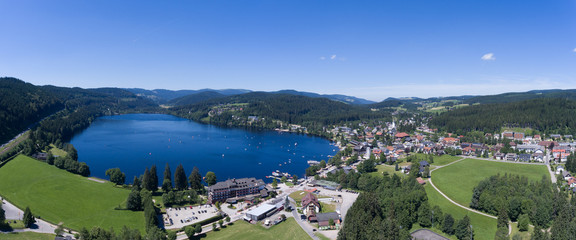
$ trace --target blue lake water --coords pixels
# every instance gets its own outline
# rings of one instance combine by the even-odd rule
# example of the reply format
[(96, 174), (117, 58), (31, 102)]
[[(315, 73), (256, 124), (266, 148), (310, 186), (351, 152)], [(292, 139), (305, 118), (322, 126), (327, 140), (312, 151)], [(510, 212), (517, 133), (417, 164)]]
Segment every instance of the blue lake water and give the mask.
[(317, 137), (271, 131), (248, 131), (241, 129), (222, 128), (198, 123), (170, 115), (156, 114), (130, 114), (126, 115), (108, 116), (99, 118), (92, 123), (90, 127), (75, 136), (71, 142), (78, 151), (80, 161), (86, 162), (90, 167), (92, 176), (108, 179), (105, 175), (106, 169), (118, 167), (125, 173), (127, 183), (132, 182), (133, 177), (142, 175), (146, 167), (156, 166), (161, 185), (165, 164), (169, 163), (173, 175), (178, 165), (182, 163), (188, 177), (194, 166), (198, 167), (203, 177), (207, 171), (214, 171), (219, 181), (230, 178), (253, 177), (265, 179), (272, 171), (279, 170), (303, 177), (309, 160), (328, 160), (328, 156), (336, 154), (337, 148), (327, 140)]

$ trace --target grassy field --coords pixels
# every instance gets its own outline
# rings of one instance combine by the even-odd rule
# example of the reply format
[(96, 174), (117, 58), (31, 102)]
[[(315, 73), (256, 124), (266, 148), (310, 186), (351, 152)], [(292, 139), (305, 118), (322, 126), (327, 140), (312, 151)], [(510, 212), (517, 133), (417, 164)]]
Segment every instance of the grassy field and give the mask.
[(307, 192), (305, 191), (297, 191), (292, 193), (288, 196), (293, 199), (298, 203), (301, 202), (302, 199), (305, 195), (306, 197)]
[(457, 160), (461, 159), (461, 157), (457, 156), (453, 156), (446, 154), (445, 154), (441, 156), (434, 156), (434, 163), (433, 163), (430, 165), (437, 166), (441, 166), (446, 165)]
[(54, 144), (50, 144), (51, 149), (50, 150), (50, 151), (54, 157), (55, 156), (65, 157), (67, 156), (67, 152), (61, 149), (56, 147)]
[[(383, 173), (386, 172), (391, 176), (394, 174), (395, 174), (401, 177), (401, 178), (405, 178), (403, 177), (407, 176), (400, 171), (395, 171), (395, 165), (387, 165), (383, 164), (381, 165), (377, 165), (376, 168), (376, 172), (368, 173), (374, 176), (382, 176)], [(401, 163), (400, 165), (399, 163), (399, 168), (402, 167)], [(410, 164), (408, 163), (409, 164), (404, 164), (406, 165)]]
[(53, 223), (63, 222), (64, 226), (77, 230), (83, 227), (90, 229), (94, 226), (99, 226), (105, 229), (112, 227), (118, 229), (125, 225), (131, 228), (136, 228), (143, 232), (144, 226), (144, 217), (142, 212), (135, 212), (123, 210), (113, 210), (119, 206), (124, 206), (129, 190), (114, 187), (113, 183), (98, 183), (35, 160), (25, 156), (21, 155), (0, 168), (0, 195), (22, 209), (29, 206), (34, 214)]
[(25, 232), (21, 233), (12, 233), (6, 234), (0, 233), (0, 239), (7, 240), (54, 240), (54, 239), (56, 235), (54, 234), (46, 234), (31, 232)]
[(335, 212), (336, 210), (336, 206), (335, 204), (331, 204), (323, 202), (320, 202), (321, 208), (320, 212), (323, 213)]
[(512, 223), (512, 232), (510, 237), (513, 237), (514, 235), (518, 235), (524, 240), (529, 240), (534, 229), (533, 227), (529, 227), (529, 230), (524, 232), (520, 232), (518, 228), (518, 224), (516, 223)]
[(237, 240), (266, 239), (283, 240), (302, 239), (310, 239), (306, 232), (300, 228), (300, 227), (293, 218), (287, 218), (285, 222), (278, 224), (267, 229), (259, 224), (252, 225), (244, 221), (238, 221), (228, 227), (215, 232), (211, 232), (206, 235), (205, 239), (209, 240), (216, 239), (233, 239)]
[(471, 200), (474, 187), (481, 181), (491, 176), (498, 174), (516, 174), (525, 176), (534, 181), (540, 181), (544, 175), (549, 181), (550, 177), (545, 165), (540, 165), (516, 164), (515, 163), (499, 162), (471, 159), (467, 159), (451, 165), (437, 170), (432, 173), (432, 178), (436, 186), (443, 192), (453, 200), (465, 206), (469, 206)]
[[(475, 234), (475, 239), (493, 239), (496, 231), (496, 227), (497, 223), (496, 219), (493, 219), (476, 213), (470, 212), (453, 204), (446, 199), (430, 185), (426, 183), (425, 188), (430, 206), (438, 205), (442, 210), (444, 214), (449, 213), (453, 216), (456, 221), (458, 221), (466, 215), (470, 217), (471, 221)], [(456, 239), (455, 236), (451, 236), (450, 239)], [(440, 232), (440, 231), (433, 229), (436, 232)]]

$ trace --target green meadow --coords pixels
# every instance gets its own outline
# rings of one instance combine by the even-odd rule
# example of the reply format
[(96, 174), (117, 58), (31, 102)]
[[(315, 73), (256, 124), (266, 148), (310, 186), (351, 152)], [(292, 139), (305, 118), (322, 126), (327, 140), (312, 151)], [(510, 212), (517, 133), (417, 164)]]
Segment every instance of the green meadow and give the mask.
[(251, 224), (244, 221), (238, 221), (218, 231), (214, 231), (207, 233), (205, 239), (209, 240), (228, 239), (242, 240), (263, 239), (285, 240), (310, 239), (310, 236), (303, 230), (300, 227), (294, 218), (287, 218), (286, 221), (267, 229), (259, 224)]
[(549, 181), (550, 177), (545, 165), (539, 165), (523, 164), (503, 162), (490, 161), (474, 159), (467, 159), (439, 169), (432, 172), (432, 178), (435, 185), (444, 193), (453, 200), (465, 206), (469, 206), (472, 197), (473, 189), (477, 186), (479, 182), (491, 176), (499, 174), (512, 174), (525, 176), (532, 181), (540, 181), (543, 176)]
[(118, 207), (123, 208), (130, 190), (118, 188), (109, 182), (99, 183), (84, 177), (70, 173), (26, 156), (20, 155), (0, 168), (0, 195), (23, 210), (28, 205), (34, 214), (52, 223), (63, 223), (65, 227), (78, 230), (85, 226), (88, 230), (95, 226), (99, 226), (105, 229), (113, 228), (118, 229), (125, 225), (129, 227), (139, 229), (143, 234), (144, 226), (144, 219), (143, 212), (135, 212), (124, 210), (114, 210)]

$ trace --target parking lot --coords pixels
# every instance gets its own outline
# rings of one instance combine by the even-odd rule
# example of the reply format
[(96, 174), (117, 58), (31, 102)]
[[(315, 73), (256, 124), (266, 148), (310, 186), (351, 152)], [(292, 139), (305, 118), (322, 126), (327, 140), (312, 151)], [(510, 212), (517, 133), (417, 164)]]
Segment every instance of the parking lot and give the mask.
[(163, 220), (165, 224), (165, 229), (175, 229), (194, 224), (217, 215), (218, 211), (213, 205), (202, 205), (198, 206), (193, 206), (166, 208), (166, 214), (163, 215)]

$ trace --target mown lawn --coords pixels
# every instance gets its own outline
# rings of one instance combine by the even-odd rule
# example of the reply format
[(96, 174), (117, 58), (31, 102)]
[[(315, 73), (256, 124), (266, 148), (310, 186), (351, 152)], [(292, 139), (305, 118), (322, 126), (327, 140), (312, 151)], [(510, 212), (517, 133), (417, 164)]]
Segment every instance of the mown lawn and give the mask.
[[(429, 203), (431, 207), (437, 205), (441, 208), (444, 214), (449, 213), (453, 216), (456, 222), (455, 224), (466, 215), (470, 217), (473, 228), (475, 235), (474, 239), (493, 239), (497, 229), (496, 227), (497, 223), (496, 219), (468, 211), (453, 204), (446, 199), (430, 185), (426, 183), (425, 188), (428, 198)], [(450, 236), (451, 239), (456, 239), (456, 236)], [(440, 232), (439, 230), (433, 229), (436, 232)], [(434, 179), (434, 183), (436, 184), (436, 179)]]
[(446, 154), (445, 154), (441, 156), (434, 156), (434, 163), (431, 163), (431, 165), (437, 166), (441, 166), (446, 165), (457, 160), (461, 159), (461, 157), (457, 156), (453, 156)]
[(307, 239), (311, 239), (306, 232), (302, 230), (294, 218), (287, 218), (286, 221), (267, 229), (259, 224), (250, 224), (244, 221), (237, 221), (232, 225), (218, 231), (207, 233), (205, 239), (209, 240), (216, 239), (233, 239), (237, 240), (268, 239), (280, 240)]
[(114, 187), (113, 183), (98, 183), (38, 161), (23, 155), (21, 155), (0, 168), (0, 195), (23, 210), (28, 205), (35, 215), (53, 223), (63, 222), (65, 227), (79, 230), (83, 227), (90, 229), (94, 226), (99, 226), (105, 229), (113, 228), (118, 229), (125, 225), (129, 227), (139, 229), (143, 234), (144, 226), (144, 219), (143, 212), (135, 212), (124, 210), (115, 210), (116, 207), (123, 207), (130, 190)]
[(465, 206), (469, 206), (472, 197), (473, 189), (477, 186), (479, 182), (491, 176), (498, 174), (515, 174), (525, 176), (532, 181), (540, 181), (543, 175), (549, 181), (550, 177), (545, 165), (539, 165), (519, 164), (503, 162), (498, 162), (474, 159), (466, 159), (461, 161), (434, 171), (432, 173), (432, 178), (436, 186), (443, 192), (453, 200)]
[(7, 240), (54, 240), (54, 239), (56, 235), (54, 234), (46, 234), (31, 232), (25, 232), (21, 233), (10, 233), (6, 234), (0, 233), (0, 239)]
[[(400, 171), (395, 171), (395, 165), (389, 165), (384, 164), (380, 165), (377, 165), (376, 168), (376, 172), (368, 173), (374, 176), (382, 176), (384, 172), (387, 172), (391, 177), (394, 173), (402, 178), (403, 178), (407, 175), (405, 174), (404, 174)], [(399, 165), (399, 169), (400, 168), (403, 166)]]

